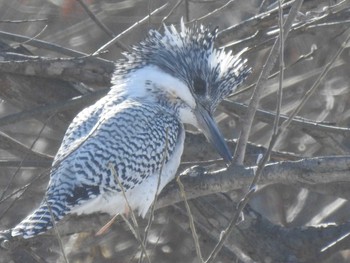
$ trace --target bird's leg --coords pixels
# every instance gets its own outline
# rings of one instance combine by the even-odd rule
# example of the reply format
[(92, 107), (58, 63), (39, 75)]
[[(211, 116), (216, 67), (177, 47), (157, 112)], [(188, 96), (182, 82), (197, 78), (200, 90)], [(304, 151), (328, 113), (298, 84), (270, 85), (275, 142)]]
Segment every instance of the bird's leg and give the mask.
[(123, 213), (128, 219), (131, 211), (131, 210), (127, 203), (126, 203), (124, 207), (124, 211)]
[(112, 219), (107, 222), (95, 235), (96, 236), (98, 236), (103, 234), (109, 229), (116, 219), (119, 214), (115, 214), (112, 218)]
[[(109, 229), (116, 219), (119, 214), (115, 214), (112, 218), (112, 219), (107, 222), (96, 234), (96, 236), (102, 235), (103, 234)], [(128, 218), (130, 214), (131, 211), (128, 205), (126, 203), (124, 206), (124, 210), (123, 214)]]

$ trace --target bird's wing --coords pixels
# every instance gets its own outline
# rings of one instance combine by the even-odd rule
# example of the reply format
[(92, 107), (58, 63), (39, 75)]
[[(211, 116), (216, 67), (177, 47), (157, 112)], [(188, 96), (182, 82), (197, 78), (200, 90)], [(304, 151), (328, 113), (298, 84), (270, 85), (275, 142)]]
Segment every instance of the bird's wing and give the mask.
[(86, 136), (91, 132), (98, 121), (105, 104), (109, 98), (109, 94), (99, 100), (94, 104), (86, 108), (79, 113), (72, 121), (67, 129), (63, 139), (60, 147), (56, 155), (54, 160), (53, 165), (57, 165), (60, 162), (79, 145), (80, 141), (83, 141)]
[(78, 139), (79, 146), (72, 148), (71, 153), (62, 153), (66, 157), (53, 169), (48, 189), (48, 196), (53, 196), (64, 193), (69, 206), (73, 207), (100, 194), (100, 192), (113, 191), (120, 192), (120, 185), (127, 191), (139, 184), (146, 178), (160, 170), (163, 163), (168, 161), (174, 150), (183, 127), (176, 117), (165, 111), (163, 107), (128, 100), (116, 105), (111, 105), (100, 114), (99, 119), (88, 135), (82, 140)]

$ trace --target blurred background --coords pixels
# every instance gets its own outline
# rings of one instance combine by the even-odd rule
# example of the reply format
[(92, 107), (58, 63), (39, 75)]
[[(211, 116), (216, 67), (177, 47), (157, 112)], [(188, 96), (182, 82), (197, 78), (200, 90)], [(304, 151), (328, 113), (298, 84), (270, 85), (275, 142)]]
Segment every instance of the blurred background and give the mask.
[[(201, 18), (198, 22), (225, 30), (218, 39), (218, 47), (223, 47), (236, 53), (247, 47), (243, 57), (247, 58), (252, 73), (240, 89), (245, 89), (256, 82), (274, 39), (278, 33), (278, 13), (253, 20), (255, 16), (278, 7), (275, 1), (247, 0), (191, 0), (175, 1), (151, 0), (147, 1), (137, 0), (116, 1), (110, 0), (84, 0), (86, 7), (110, 30), (109, 34), (103, 30), (91, 19), (78, 0), (0, 0), (0, 54), (12, 52), (21, 54), (54, 58), (67, 56), (58, 49), (38, 47), (32, 40), (40, 40), (87, 54), (93, 53), (112, 38), (125, 30), (154, 10), (168, 3), (164, 8), (122, 36), (117, 43), (98, 56), (108, 61), (117, 61), (125, 50), (145, 37), (150, 28), (160, 29), (162, 22), (178, 24), (182, 16), (186, 22)], [(93, 102), (88, 101), (58, 112), (46, 112), (44, 108), (30, 118), (20, 117), (6, 122), (2, 117), (18, 113), (29, 112), (33, 109), (64, 102), (71, 98), (109, 87), (108, 83), (97, 82), (93, 84), (12, 73), (0, 70), (0, 177), (0, 229), (6, 229), (15, 225), (41, 202), (48, 180), (48, 168), (60, 144), (65, 131), (73, 117), (83, 108)], [(349, 10), (350, 4), (346, 1), (315, 1), (309, 0), (304, 2), (296, 21), (296, 29), (292, 30), (285, 44), (285, 67), (283, 89), (282, 114), (288, 115), (299, 103), (322, 70), (344, 41), (350, 22)], [(336, 222), (341, 223), (347, 222), (350, 215), (349, 203), (345, 199), (304, 188), (286, 185), (271, 185), (263, 188), (249, 203), (249, 207), (274, 224), (290, 228)], [(141, 251), (138, 243), (123, 220), (118, 220), (106, 234), (95, 238), (94, 233), (110, 219), (106, 216), (97, 215), (85, 219), (74, 217), (66, 220), (61, 226), (65, 234), (60, 237), (69, 262), (139, 262)], [(147, 252), (152, 262), (199, 262), (183, 204), (157, 210), (148, 238)], [(349, 43), (346, 48), (299, 115), (315, 122), (344, 127), (349, 127)], [(283, 133), (273, 150), (283, 153), (278, 160), (296, 160), (300, 158), (333, 155), (348, 155), (350, 146), (347, 134), (323, 135), (306, 129), (293, 127)], [(207, 256), (219, 238), (219, 234), (234, 211), (234, 205), (242, 196), (243, 190), (222, 195), (214, 195), (190, 201), (195, 215), (206, 217), (212, 230), (199, 223), (198, 228), (203, 255)], [(65, 262), (56, 236), (51, 233), (42, 236), (26, 246), (11, 252), (0, 250), (0, 262)], [(217, 119), (227, 139), (235, 139), (239, 131), (239, 114), (220, 107), (217, 113)], [(206, 144), (198, 153), (199, 146), (189, 141), (183, 157), (184, 163), (179, 172), (197, 162), (218, 158)], [(249, 139), (252, 144), (267, 146), (271, 136), (272, 122), (263, 122), (256, 119)], [(259, 108), (275, 112), (279, 81), (274, 75), (265, 87)], [(230, 249), (228, 244), (218, 256), (217, 262), (242, 262), (235, 249)], [(326, 259), (325, 262), (350, 262), (349, 253), (345, 250)], [(247, 104), (251, 95), (252, 88), (229, 99)], [(17, 40), (14, 35), (27, 36), (30, 40)], [(147, 220), (140, 220), (140, 230), (147, 226)], [(258, 155), (254, 151), (248, 159), (255, 160)], [(236, 32), (227, 29), (239, 24)], [(341, 182), (341, 191), (349, 186)], [(278, 62), (272, 72), (277, 72), (279, 68)]]

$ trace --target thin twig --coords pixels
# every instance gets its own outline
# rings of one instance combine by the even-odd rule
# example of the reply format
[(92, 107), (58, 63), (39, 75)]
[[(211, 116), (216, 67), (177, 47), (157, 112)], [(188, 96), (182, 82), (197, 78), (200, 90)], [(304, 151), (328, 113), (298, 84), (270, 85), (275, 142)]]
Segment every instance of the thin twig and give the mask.
[(346, 47), (346, 45), (349, 41), (350, 39), (350, 35), (349, 33), (345, 40), (337, 51), (336, 53), (327, 65), (326, 65), (321, 73), (317, 79), (313, 84), (311, 88), (307, 91), (302, 100), (298, 106), (291, 114), (287, 120), (281, 125), (279, 133), (282, 133), (286, 128), (292, 121), (299, 112), (301, 109), (319, 86), (319, 85), (323, 79), (327, 74), (332, 67), (335, 62)]
[(228, 2), (221, 6), (222, 7), (217, 8), (211, 12), (207, 13), (208, 14), (204, 15), (203, 16), (192, 20), (186, 23), (190, 23), (197, 22), (204, 19), (209, 17), (218, 12), (222, 10), (232, 3), (233, 2), (237, 0), (229, 0)]
[(269, 1), (265, 0), (263, 0), (260, 5), (259, 8), (258, 12), (259, 14), (263, 12), (267, 11), (267, 8), (269, 4)]
[[(290, 64), (284, 67), (284, 71), (287, 70), (301, 62), (311, 58), (314, 56), (317, 49), (315, 46), (311, 46), (310, 52), (300, 55), (297, 60), (296, 60)], [(227, 97), (230, 98), (237, 96), (250, 90), (256, 86), (256, 82), (253, 83), (246, 87), (234, 92)], [(276, 72), (269, 75), (268, 80), (272, 79), (277, 76), (279, 75), (279, 71), (276, 71)], [(311, 77), (314, 75), (310, 76)]]
[(200, 246), (199, 241), (198, 235), (196, 229), (193, 216), (187, 199), (184, 186), (181, 181), (181, 175), (179, 175), (176, 180), (178, 185), (179, 185), (180, 194), (185, 204), (186, 209), (189, 220), (190, 227), (195, 246), (196, 252), (198, 257), (201, 262), (204, 262), (202, 255)]
[(140, 25), (146, 21), (150, 15), (153, 15), (159, 12), (165, 8), (168, 4), (169, 3), (166, 3), (152, 12), (151, 14), (138, 21), (128, 28), (119, 34), (111, 40), (102, 46), (93, 53), (92, 52), (92, 56), (95, 56), (105, 50), (117, 41), (122, 37), (133, 29)]
[(148, 0), (148, 27), (150, 30), (151, 26), (151, 16), (152, 4), (152, 0)]
[(31, 38), (26, 41), (25, 41), (19, 44), (24, 45), (29, 42), (35, 39), (36, 39), (47, 29), (48, 25), (45, 25), (41, 31)]
[(42, 160), (0, 160), (0, 167), (18, 167), (20, 164), (22, 168), (47, 168), (51, 167), (52, 161), (46, 160), (48, 161)]
[[(326, 133), (333, 134), (339, 134), (343, 136), (350, 136), (350, 128), (331, 125), (323, 122), (319, 122), (297, 116), (294, 116), (290, 125), (296, 128), (306, 130), (304, 129), (311, 130), (315, 130)], [(225, 100), (220, 105), (224, 108), (223, 110), (229, 112), (234, 112), (235, 114), (242, 115), (245, 113), (248, 107), (247, 105), (233, 101)], [(256, 113), (256, 119), (263, 122), (272, 124), (274, 121), (275, 113), (260, 109)], [(289, 116), (282, 114), (281, 113), (279, 119), (280, 125), (284, 121), (288, 120)]]
[[(17, 175), (21, 169), (22, 162), (20, 164), (12, 175), (10, 179), (2, 193), (1, 192), (0, 201), (4, 198), (4, 197), (9, 188), (12, 183), (14, 179)], [(46, 126), (48, 122), (53, 116), (52, 114), (44, 123), (41, 129), (36, 137), (29, 148), (30, 151), (31, 151), (41, 136), (41, 135), (46, 127)], [(27, 152), (23, 158), (23, 162), (30, 154), (30, 153), (31, 152)]]
[[(230, 232), (227, 230), (232, 230), (236, 223), (239, 217), (238, 215), (243, 211), (244, 207), (248, 202), (255, 191), (257, 183), (262, 173), (269, 158), (269, 154), (271, 153), (273, 147), (277, 140), (279, 136), (284, 130), (300, 110), (308, 99), (309, 99), (318, 86), (321, 81), (330, 69), (332, 65), (336, 60), (345, 48), (347, 43), (350, 39), (350, 33), (346, 39), (338, 50), (335, 55), (327, 65), (324, 70), (307, 93), (303, 98), (303, 99), (298, 106), (293, 112), (289, 119), (283, 123), (279, 128), (277, 132), (272, 135), (267, 151), (260, 162), (256, 170), (252, 181), (249, 187), (249, 191), (239, 203), (239, 206), (235, 214), (230, 222), (229, 227), (224, 231), (225, 237), (223, 241), (221, 247), (228, 236), (225, 232)], [(214, 254), (214, 250), (212, 254), (213, 260), (217, 254)], [(222, 239), (220, 239), (219, 244)], [(283, 41), (283, 38), (280, 39)], [(277, 121), (274, 123), (278, 123)], [(277, 114), (276, 117), (277, 120)]]
[(240, 209), (237, 209), (237, 214), (241, 213), (244, 207), (241, 203), (247, 204), (249, 202), (250, 198), (253, 194), (261, 175), (262, 171), (269, 160), (270, 159), (270, 155), (277, 140), (279, 136), (278, 131), (280, 115), (281, 104), (282, 100), (283, 76), (284, 62), (284, 44), (283, 17), (283, 11), (281, 5), (280, 0), (278, 0), (279, 10), (279, 19), (280, 33), (279, 38), (281, 39), (279, 47), (280, 65), (279, 64), (280, 69), (279, 80), (279, 87), (277, 97), (276, 113), (273, 125), (272, 134), (267, 150), (264, 154), (262, 158), (258, 162), (258, 166), (256, 170), (255, 169), (255, 174), (253, 179), (249, 187), (248, 192), (244, 197), (243, 201), (239, 202)]
[(6, 32), (0, 31), (0, 37), (4, 39), (5, 39), (22, 43), (22, 42), (26, 42), (27, 45), (35, 46), (35, 47), (53, 51), (64, 55), (75, 57), (86, 56), (87, 54), (80, 52), (67, 48), (65, 48), (59, 45), (47, 42), (42, 40), (34, 39), (33, 38), (15, 34)]
[[(280, 46), (279, 42), (285, 40), (291, 28), (293, 22), (304, 0), (296, 0), (293, 5), (284, 25), (283, 32), (283, 38), (278, 38), (271, 50), (270, 54), (260, 75), (250, 103), (245, 118), (246, 122), (242, 126), (241, 132), (237, 144), (236, 151), (234, 157), (234, 163), (242, 166), (244, 158), (246, 147), (252, 124), (259, 102), (263, 89), (263, 85), (266, 81), (278, 55)], [(255, 191), (255, 185), (259, 178), (264, 165), (259, 163), (260, 170), (257, 170), (249, 189), (243, 200), (239, 203), (239, 207), (232, 218), (227, 228), (223, 232), (220, 239), (209, 256), (206, 262), (207, 263), (213, 262), (223, 246), (229, 235), (235, 227), (241, 212), (252, 195)], [(263, 155), (268, 157), (268, 154)], [(270, 148), (269, 152), (271, 152)]]
[[(227, 44), (233, 40), (231, 39), (240, 39), (243, 33), (248, 34), (255, 34), (257, 30), (260, 31), (262, 26), (266, 27), (271, 24), (271, 25), (275, 25), (275, 18), (278, 17), (278, 7), (247, 19), (243, 21), (238, 24), (236, 24), (218, 32), (217, 43), (221, 46), (231, 46), (235, 44), (233, 43), (229, 45)], [(293, 4), (293, 0), (288, 2), (282, 5), (283, 9), (288, 9)], [(255, 37), (259, 37), (258, 33)]]
[(76, 97), (60, 102), (43, 106), (38, 107), (17, 113), (5, 116), (0, 119), (0, 127), (10, 124), (29, 119), (37, 117), (43, 114), (53, 113), (62, 111), (70, 109), (74, 107), (80, 107), (85, 106), (94, 101), (100, 98), (107, 93), (109, 89), (102, 89), (97, 91), (96, 91), (80, 96)]
[(13, 198), (13, 199), (8, 207), (2, 210), (0, 216), (0, 220), (6, 214), (8, 210), (10, 210), (13, 206), (25, 193), (31, 186), (36, 186), (34, 183), (39, 179), (48, 174), (49, 169), (46, 169), (46, 170), (38, 175), (33, 179), (32, 178), (31, 182), (22, 187), (18, 188), (10, 194), (4, 197), (0, 202), (0, 204), (5, 201), (11, 198)]
[(48, 18), (38, 18), (34, 19), (30, 19), (16, 20), (0, 20), (0, 23), (24, 23), (31, 22), (29, 23), (36, 22), (41, 22), (48, 21)]
[(30, 158), (30, 160), (38, 160), (43, 161), (48, 160), (52, 160), (52, 156), (37, 152), (26, 145), (17, 140), (2, 132), (0, 132), (0, 141), (1, 149), (6, 151), (19, 157), (20, 158)]
[[(150, 214), (147, 225), (144, 232), (144, 237), (143, 241), (146, 247), (147, 243), (146, 244), (147, 241), (148, 233), (151, 227), (154, 217), (155, 205), (157, 201), (159, 193), (158, 194), (161, 181), (162, 171), (163, 173), (163, 168), (165, 164), (167, 158), (169, 146), (168, 147), (169, 142), (168, 139), (169, 133), (169, 129), (167, 126), (165, 130), (166, 132), (165, 144), (164, 148), (162, 161), (160, 169), (158, 175), (157, 186), (154, 200), (152, 203), (150, 210)], [(142, 262), (143, 254), (142, 252), (139, 261), (140, 262)]]
[(283, 33), (284, 35), (283, 28), (283, 11), (281, 5), (281, 0), (278, 0), (279, 10), (279, 19), (280, 35), (280, 39), (283, 41), (280, 41), (280, 46), (279, 55), (280, 59), (279, 68), (279, 86), (277, 96), (276, 114), (275, 119), (273, 126), (273, 135), (276, 135), (279, 123), (280, 116), (282, 104), (283, 87), (284, 71), (285, 66), (284, 63), (284, 40)]
[(48, 196), (44, 195), (44, 199), (47, 206), (50, 214), (51, 220), (53, 226), (54, 232), (57, 237), (57, 238), (59, 245), (61, 251), (65, 262), (68, 263), (69, 263), (68, 259), (64, 250), (64, 248), (61, 237), (59, 231), (57, 227), (55, 218), (50, 205), (47, 199), (47, 197)]
[(160, 30), (162, 26), (169, 17), (169, 16), (173, 14), (173, 13), (176, 9), (184, 0), (178, 0), (178, 1), (174, 6), (169, 12), (166, 16), (165, 15), (161, 21), (160, 25), (161, 26), (157, 29)]
[[(89, 8), (84, 2), (83, 0), (75, 0), (80, 4), (87, 14), (96, 24), (99, 27), (109, 36), (112, 38), (116, 36), (115, 35), (102, 21), (100, 21), (97, 17)], [(116, 45), (123, 50), (129, 50), (129, 48), (119, 40), (115, 42)]]
[[(245, 150), (252, 125), (254, 118), (256, 112), (259, 104), (260, 98), (263, 92), (263, 87), (266, 82), (279, 53), (279, 48), (281, 39), (278, 37), (270, 51), (269, 55), (265, 64), (259, 77), (251, 99), (249, 105), (248, 109), (245, 115), (241, 119), (241, 129), (238, 142), (235, 153), (233, 158), (233, 162), (237, 165), (242, 165), (244, 160)], [(303, 1), (304, 0), (296, 0), (293, 5), (288, 16), (284, 25), (284, 40), (286, 39), (291, 28), (292, 24), (294, 20), (297, 15)]]
[[(135, 237), (140, 243), (142, 251), (145, 253), (146, 258), (149, 263), (151, 262), (147, 253), (145, 245), (142, 239), (140, 234), (139, 227), (135, 214), (129, 203), (124, 187), (120, 181), (118, 177), (118, 175), (112, 163), (109, 163), (108, 167), (113, 175), (121, 190), (123, 196), (129, 213), (131, 214), (131, 218), (133, 222), (133, 226), (127, 219), (126, 221), (130, 229), (133, 233)], [(122, 214), (120, 214), (123, 218), (125, 221), (126, 217)]]
[(187, 23), (190, 19), (190, 5), (189, 7), (190, 3), (189, 3), (190, 1), (189, 0), (185, 0), (185, 15), (186, 21)]

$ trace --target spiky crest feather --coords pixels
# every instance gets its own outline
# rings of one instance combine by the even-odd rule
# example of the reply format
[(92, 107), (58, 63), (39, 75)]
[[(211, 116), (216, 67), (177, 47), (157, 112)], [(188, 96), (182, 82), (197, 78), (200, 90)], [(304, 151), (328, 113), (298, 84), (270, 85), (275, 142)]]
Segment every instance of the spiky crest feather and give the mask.
[(207, 91), (203, 100), (211, 100), (208, 104), (208, 108), (212, 113), (220, 101), (229, 94), (245, 79), (249, 72), (244, 60), (237, 56), (233, 56), (231, 51), (227, 52), (222, 49), (218, 49), (214, 47), (215, 39), (218, 31), (217, 28), (213, 30), (202, 25), (194, 25), (187, 28), (182, 20), (179, 28), (181, 30), (177, 30), (174, 25), (164, 26), (164, 33), (162, 34), (156, 30), (151, 30), (145, 40), (132, 47), (132, 52), (128, 52), (124, 53), (125, 59), (118, 60), (113, 81), (116, 85), (121, 80), (128, 77), (130, 73), (146, 65), (155, 65), (161, 70), (182, 80), (190, 89), (192, 93), (195, 93), (193, 80), (200, 78), (207, 86)]

